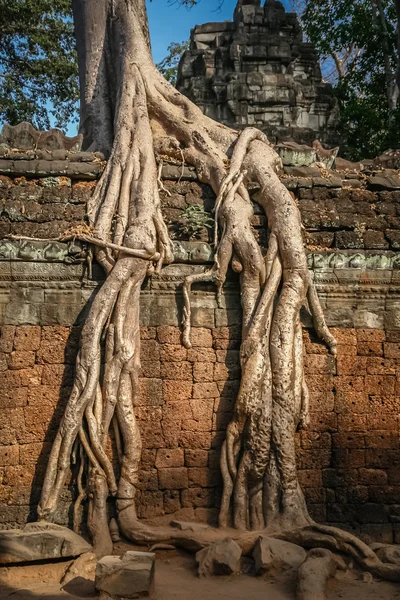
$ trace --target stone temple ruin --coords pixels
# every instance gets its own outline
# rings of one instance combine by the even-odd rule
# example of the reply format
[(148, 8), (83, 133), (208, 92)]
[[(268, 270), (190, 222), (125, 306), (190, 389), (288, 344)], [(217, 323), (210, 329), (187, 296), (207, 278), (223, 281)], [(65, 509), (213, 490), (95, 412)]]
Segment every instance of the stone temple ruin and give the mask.
[[(337, 356), (330, 355), (325, 345), (316, 338), (308, 310), (302, 311), (305, 373), (310, 392), (310, 426), (296, 435), (296, 456), (299, 478), (311, 516), (318, 522), (344, 528), (375, 547), (383, 562), (399, 561), (398, 550), (391, 544), (400, 544), (400, 453), (399, 430), (400, 396), (400, 197), (399, 152), (388, 152), (378, 160), (352, 165), (325, 151), (289, 143), (331, 139), (336, 113), (335, 104), (322, 80), (317, 59), (310, 45), (302, 42), (298, 20), (277, 2), (268, 1), (262, 9), (257, 2), (243, 2), (236, 12), (234, 22), (214, 23), (194, 28), (190, 49), (182, 58), (178, 86), (209, 115), (235, 128), (257, 125), (276, 141), (283, 163), (280, 179), (297, 201), (301, 213), (308, 263), (328, 325), (338, 342)], [(27, 124), (4, 127), (0, 137), (0, 527), (0, 565), (6, 565), (0, 581), (11, 594), (14, 565), (34, 564), (40, 577), (42, 561), (51, 561), (66, 590), (72, 581), (94, 580), (101, 600), (142, 597), (152, 592), (155, 552), (127, 551), (120, 539), (116, 519), (109, 520), (116, 553), (98, 560), (81, 536), (85, 506), (78, 508), (76, 532), (65, 530), (73, 526), (71, 506), (77, 496), (74, 469), (57, 505), (54, 524), (35, 522), (47, 459), (72, 385), (80, 332), (89, 306), (105, 279), (102, 269), (92, 262), (88, 244), (59, 236), (83, 223), (91, 196), (107, 162), (101, 153), (81, 152), (82, 137), (68, 138), (56, 130), (40, 133)], [(182, 346), (182, 284), (186, 276), (204, 272), (213, 262), (212, 232), (205, 226), (190, 231), (189, 210), (198, 205), (211, 220), (215, 199), (212, 189), (201, 182), (195, 168), (165, 162), (162, 166), (161, 208), (173, 240), (174, 262), (147, 279), (141, 294), (141, 355), (140, 396), (134, 408), (143, 438), (137, 500), (138, 517), (146, 524), (209, 532), (217, 523), (221, 497), (220, 451), (240, 383), (241, 314), (238, 275), (231, 271), (219, 301), (212, 286), (201, 284), (192, 293), (192, 349)], [(230, 537), (197, 552), (198, 574), (204, 576), (236, 573), (251, 566), (252, 574), (265, 575), (298, 569), (305, 562), (306, 550), (281, 540), (260, 536), (248, 557)], [(254, 211), (252, 227), (263, 249), (266, 245), (265, 217), (258, 203), (259, 188), (253, 187), (250, 197)], [(112, 432), (109, 453), (116, 447)]]
[(318, 57), (312, 45), (303, 41), (303, 33), (296, 13), (286, 13), (281, 1), (268, 0), (262, 8), (259, 0), (250, 0), (237, 7), (232, 21), (206, 23), (195, 27), (191, 32), (190, 49), (184, 53), (180, 63), (177, 84), (178, 89), (198, 105), (206, 115), (231, 127), (242, 129), (246, 126), (256, 126), (265, 132), (272, 142), (291, 141), (311, 144), (314, 139), (334, 143), (334, 126), (338, 116), (337, 106), (329, 85), (323, 82)]

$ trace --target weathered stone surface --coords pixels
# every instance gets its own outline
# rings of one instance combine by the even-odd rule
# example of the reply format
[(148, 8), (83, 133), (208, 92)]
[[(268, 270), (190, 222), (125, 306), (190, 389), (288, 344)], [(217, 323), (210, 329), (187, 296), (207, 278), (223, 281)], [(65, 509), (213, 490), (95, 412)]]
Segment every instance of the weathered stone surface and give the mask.
[(155, 554), (148, 552), (127, 551), (121, 557), (117, 556), (107, 556), (98, 561), (96, 569), (95, 584), (96, 589), (100, 592), (100, 598), (104, 599), (108, 598), (112, 599), (121, 600), (144, 597), (149, 596), (153, 588), (154, 578)]
[(234, 573), (238, 571), (242, 551), (240, 547), (232, 538), (227, 538), (223, 540), (216, 542), (204, 548), (196, 553), (196, 560), (198, 564), (198, 571), (199, 577), (207, 577), (213, 575), (225, 575)]
[(85, 540), (67, 528), (53, 523), (40, 522), (38, 523), (29, 523), (21, 530), (7, 530), (0, 533), (0, 564), (18, 563), (74, 557), (89, 552), (91, 547)]
[(257, 541), (253, 551), (253, 556), (255, 563), (256, 574), (261, 574), (268, 573), (273, 575), (292, 568), (298, 568), (304, 561), (307, 554), (305, 550), (301, 547), (292, 543), (264, 536), (260, 536)]
[(66, 586), (70, 582), (78, 579), (94, 581), (97, 561), (96, 555), (92, 552), (86, 552), (78, 557), (68, 568), (60, 582), (62, 587)]
[(207, 524), (185, 521), (172, 520), (170, 524), (173, 527), (182, 530), (182, 531), (201, 532), (210, 528)]
[(0, 145), (4, 148), (30, 150), (34, 150), (38, 149), (56, 152), (60, 150), (68, 150), (79, 151), (84, 137), (80, 134), (74, 137), (67, 137), (60, 129), (51, 129), (48, 131), (37, 131), (29, 122), (22, 122), (17, 125), (13, 126), (5, 124), (0, 134)]
[(265, 7), (243, 4), (235, 11), (234, 22), (210, 23), (195, 27), (192, 31), (189, 51), (185, 52), (179, 66), (177, 87), (200, 107), (205, 114), (227, 125), (240, 129), (246, 126), (256, 126), (263, 130), (273, 142), (291, 140), (311, 144), (316, 137), (323, 138), (332, 132), (337, 115), (336, 103), (329, 86), (323, 83), (317, 55), (310, 44), (303, 43), (300, 23), (292, 13), (287, 13), (280, 2), (269, 2)]

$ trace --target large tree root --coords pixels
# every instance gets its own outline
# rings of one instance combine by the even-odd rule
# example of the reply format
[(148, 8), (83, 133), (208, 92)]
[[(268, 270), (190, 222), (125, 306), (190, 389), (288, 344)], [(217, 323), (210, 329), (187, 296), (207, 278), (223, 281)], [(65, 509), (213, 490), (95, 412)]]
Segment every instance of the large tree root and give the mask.
[[(140, 288), (145, 277), (172, 260), (171, 246), (160, 208), (158, 171), (155, 157), (181, 160), (195, 167), (201, 180), (210, 184), (216, 195), (215, 263), (209, 272), (185, 280), (183, 343), (190, 347), (190, 289), (198, 281), (214, 281), (220, 295), (229, 265), (240, 275), (242, 312), (241, 385), (221, 453), (221, 468), (224, 487), (220, 515), (220, 527), (235, 526), (229, 533), (248, 554), (261, 532), (282, 537), (308, 547), (322, 547), (352, 556), (361, 566), (382, 577), (398, 580), (399, 568), (393, 565), (383, 565), (365, 544), (344, 532), (312, 523), (297, 478), (295, 454), (295, 432), (308, 422), (308, 392), (304, 377), (300, 309), (307, 301), (317, 332), (335, 354), (336, 343), (325, 324), (322, 310), (307, 267), (300, 216), (296, 203), (275, 173), (280, 160), (261, 131), (249, 128), (240, 134), (210, 120), (163, 79), (155, 68), (150, 55), (147, 29), (143, 26), (144, 0), (113, 0), (108, 33), (120, 52), (118, 69), (109, 74), (112, 81), (119, 78), (113, 120), (105, 120), (107, 126), (97, 140), (110, 140), (110, 130), (116, 131), (109, 147), (109, 160), (87, 210), (96, 248), (96, 257), (108, 275), (92, 305), (82, 332), (74, 385), (50, 455), (39, 508), (39, 518), (51, 518), (68, 475), (71, 455), (79, 459), (77, 509), (85, 496), (89, 496), (89, 527), (98, 556), (111, 551), (112, 543), (108, 525), (107, 497), (114, 496), (119, 528), (123, 535), (139, 544), (172, 543), (195, 552), (228, 532), (211, 529), (196, 537), (176, 530), (145, 527), (136, 516), (135, 498), (141, 449), (140, 433), (134, 409), (139, 390), (138, 379), (140, 364), (139, 307)], [(265, 256), (257, 241), (251, 226), (253, 210), (246, 186), (251, 182), (260, 185), (259, 202), (267, 217), (269, 240)], [(121, 474), (117, 481), (107, 449), (108, 433), (112, 422)], [(104, 67), (115, 56), (107, 45)]]

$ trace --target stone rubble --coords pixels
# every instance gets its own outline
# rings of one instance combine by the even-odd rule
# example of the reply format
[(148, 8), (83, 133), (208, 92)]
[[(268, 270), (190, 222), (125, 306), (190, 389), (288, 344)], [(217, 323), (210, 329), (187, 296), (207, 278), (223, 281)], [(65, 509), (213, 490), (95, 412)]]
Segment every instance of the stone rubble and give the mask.
[(95, 586), (97, 591), (100, 592), (100, 600), (124, 600), (149, 596), (153, 590), (154, 580), (155, 554), (150, 552), (127, 551), (121, 556), (106, 556), (99, 560), (96, 567)]
[(60, 583), (62, 588), (68, 585), (72, 581), (77, 579), (94, 580), (97, 560), (96, 555), (92, 552), (86, 552), (78, 557), (67, 569), (62, 578)]
[(43, 522), (28, 523), (23, 529), (5, 530), (0, 533), (0, 564), (4, 564), (30, 562), (75, 557), (90, 551), (91, 547), (84, 539), (66, 527), (52, 523), (48, 523)]
[(253, 550), (253, 556), (255, 563), (255, 569), (257, 575), (267, 574), (272, 575), (276, 575), (282, 572), (293, 568), (296, 569), (303, 563), (308, 553), (301, 547), (292, 543), (264, 536), (260, 536), (257, 541)]
[(240, 561), (242, 552), (240, 547), (235, 541), (230, 538), (216, 542), (204, 548), (196, 553), (196, 560), (198, 564), (198, 573), (199, 577), (207, 577), (213, 575), (229, 575), (239, 571)]

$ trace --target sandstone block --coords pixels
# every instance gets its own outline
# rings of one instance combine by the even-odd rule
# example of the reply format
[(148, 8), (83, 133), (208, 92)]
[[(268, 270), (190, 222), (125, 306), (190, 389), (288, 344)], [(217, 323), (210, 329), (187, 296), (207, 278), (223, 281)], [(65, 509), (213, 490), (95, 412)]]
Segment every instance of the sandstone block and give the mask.
[(157, 452), (155, 466), (159, 469), (175, 467), (184, 467), (184, 450), (180, 448), (175, 448), (173, 449), (158, 449)]
[(21, 326), (16, 328), (14, 339), (14, 350), (35, 351), (39, 349), (41, 337), (41, 328), (38, 326)]
[(161, 376), (163, 379), (178, 380), (192, 380), (192, 364), (189, 362), (183, 361), (181, 362), (165, 362), (161, 363)]
[(188, 476), (187, 469), (183, 467), (179, 468), (164, 468), (158, 470), (159, 484), (160, 489), (184, 489), (188, 487)]
[(0, 533), (0, 564), (16, 563), (74, 557), (90, 551), (91, 547), (85, 540), (67, 528), (56, 524), (44, 522), (37, 523), (29, 523), (21, 530), (7, 530)]
[(187, 449), (185, 452), (185, 466), (190, 467), (206, 467), (208, 464), (208, 452), (205, 450), (194, 450)]
[(141, 359), (151, 361), (156, 361), (160, 359), (160, 354), (159, 345), (156, 340), (142, 340), (141, 345)]
[(353, 356), (343, 355), (337, 357), (337, 369), (338, 375), (361, 375), (366, 373), (366, 368), (367, 360), (366, 356)]
[(192, 388), (193, 386), (191, 381), (184, 381), (164, 380), (162, 383), (163, 396), (164, 402), (174, 402), (187, 400), (191, 398), (192, 394)]
[(212, 382), (214, 377), (214, 364), (211, 362), (203, 362), (205, 363), (199, 362), (201, 363), (194, 363), (193, 368), (193, 378), (194, 382), (198, 383), (205, 382)]
[(180, 510), (181, 506), (180, 501), (180, 494), (179, 490), (166, 490), (163, 494), (164, 513), (168, 514), (175, 513)]
[(27, 387), (36, 386), (40, 385), (42, 380), (43, 366), (41, 365), (34, 365), (29, 368), (24, 368), (19, 370), (21, 385)]
[(187, 351), (187, 360), (194, 363), (212, 363), (216, 362), (216, 355), (215, 351), (211, 348), (192, 348)]
[(262, 574), (266, 573), (274, 575), (292, 568), (297, 569), (304, 561), (307, 554), (305, 550), (301, 547), (292, 543), (264, 536), (260, 536), (257, 541), (253, 551), (253, 557), (255, 561), (256, 574)]
[(242, 551), (240, 547), (235, 541), (230, 538), (211, 544), (196, 553), (196, 560), (198, 564), (198, 571), (199, 577), (207, 577), (213, 575), (228, 575), (238, 571)]
[(195, 383), (193, 386), (193, 398), (201, 398), (205, 399), (210, 398), (215, 398), (219, 396), (219, 392), (216, 383)]
[(162, 344), (159, 349), (160, 353), (160, 360), (168, 362), (177, 362), (186, 361), (187, 357), (187, 350), (184, 346), (175, 344)]
[(120, 557), (118, 556), (106, 556), (99, 560), (96, 567), (95, 586), (100, 593), (100, 599), (115, 599), (122, 600), (149, 596), (154, 586), (154, 577), (155, 553), (144, 552), (128, 551)]
[(384, 343), (384, 354), (385, 358), (400, 358), (400, 343), (390, 342), (386, 342), (388, 343)]
[(33, 351), (29, 351), (15, 350), (10, 353), (8, 361), (8, 365), (10, 369), (24, 369), (33, 366), (35, 361), (35, 354)]
[(15, 331), (15, 326), (8, 325), (4, 325), (0, 327), (0, 351), (8, 353), (12, 351)]
[(158, 341), (162, 344), (166, 344), (181, 345), (181, 332), (179, 327), (171, 326), (158, 326), (157, 329), (157, 337)]
[(62, 588), (72, 581), (76, 580), (80, 580), (79, 583), (84, 583), (85, 581), (94, 581), (97, 561), (96, 555), (92, 552), (86, 552), (78, 557), (68, 568), (62, 578), (60, 583)]
[(181, 500), (183, 508), (210, 508), (215, 506), (215, 492), (213, 488), (189, 488), (181, 491)]
[(206, 328), (202, 327), (193, 327), (191, 331), (191, 342), (193, 347), (212, 348), (212, 338), (211, 329)]
[(383, 344), (380, 342), (373, 342), (369, 341), (367, 342), (358, 342), (357, 349), (359, 355), (366, 356), (383, 356)]

